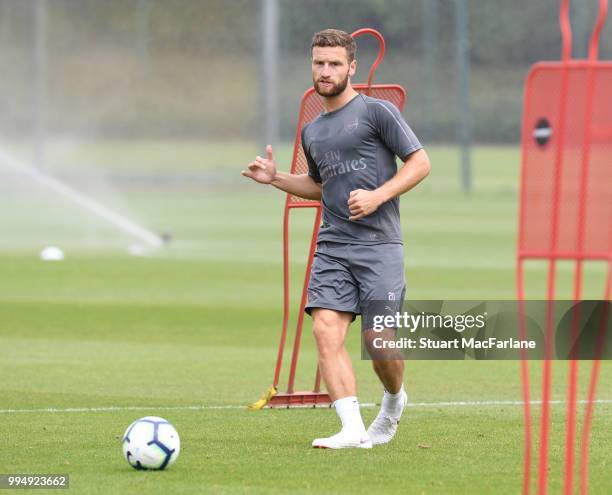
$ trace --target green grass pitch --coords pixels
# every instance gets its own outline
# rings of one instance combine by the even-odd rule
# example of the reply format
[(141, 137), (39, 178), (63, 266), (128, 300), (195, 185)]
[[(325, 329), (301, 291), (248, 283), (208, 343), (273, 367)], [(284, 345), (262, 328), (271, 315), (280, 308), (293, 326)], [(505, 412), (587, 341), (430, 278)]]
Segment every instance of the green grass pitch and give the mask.
[[(180, 152), (176, 174), (193, 171), (210, 176), (210, 183), (181, 189), (169, 187), (125, 187), (121, 193), (132, 215), (156, 230), (171, 230), (175, 241), (165, 250), (141, 258), (127, 255), (130, 240), (52, 196), (38, 195), (25, 204), (18, 194), (3, 194), (0, 205), (11, 214), (0, 217), (0, 416), (0, 473), (70, 473), (70, 493), (228, 493), (262, 494), (287, 493), (517, 494), (521, 488), (523, 431), (521, 399), (518, 362), (407, 362), (406, 384), (411, 400), (394, 443), (367, 451), (327, 451), (308, 448), (313, 437), (335, 433), (339, 425), (332, 409), (246, 411), (245, 405), (253, 401), (270, 385), (280, 328), (282, 293), (281, 227), (283, 195), (251, 184), (237, 174), (256, 150), (245, 144), (228, 144), (232, 159), (224, 161), (224, 147), (190, 144)], [(516, 149), (481, 147), (474, 152), (475, 191), (468, 195), (459, 191), (455, 150), (440, 147), (430, 149), (433, 168), (428, 180), (401, 200), (409, 299), (513, 299), (519, 155)], [(120, 438), (130, 422), (145, 415), (160, 415), (174, 424), (182, 438), (182, 453), (177, 463), (165, 472), (135, 472), (122, 458)], [(610, 460), (612, 456), (612, 403), (596, 405), (591, 438), (590, 494), (610, 494)], [(150, 163), (157, 174), (165, 165), (148, 156), (148, 144), (83, 147), (110, 175), (120, 169), (113, 157), (127, 156), (136, 163)], [(560, 493), (562, 485), (565, 405), (553, 405), (549, 493)], [(378, 403), (382, 393), (368, 362), (359, 361), (358, 325), (353, 326), (347, 343), (355, 361), (361, 402)], [(311, 220), (310, 212), (297, 212), (293, 224), (293, 294), (297, 295)], [(298, 373), (299, 387), (310, 387), (314, 374), (315, 354), (308, 319)], [(544, 265), (529, 265), (528, 296), (544, 297)], [(66, 249), (64, 262), (43, 263), (36, 257), (41, 246), (55, 243)], [(600, 266), (587, 267), (587, 296), (600, 297), (604, 273)], [(567, 364), (554, 362), (553, 399), (565, 399)], [(611, 400), (612, 366), (603, 362), (598, 399)], [(559, 284), (561, 297), (569, 297), (570, 266), (562, 265)], [(531, 363), (533, 399), (540, 396), (540, 365)], [(584, 395), (590, 362), (581, 365), (581, 399)], [(367, 423), (376, 415), (376, 407), (362, 410)], [(282, 147), (278, 154), (286, 164), (290, 148)], [(147, 173), (140, 164), (129, 172)]]

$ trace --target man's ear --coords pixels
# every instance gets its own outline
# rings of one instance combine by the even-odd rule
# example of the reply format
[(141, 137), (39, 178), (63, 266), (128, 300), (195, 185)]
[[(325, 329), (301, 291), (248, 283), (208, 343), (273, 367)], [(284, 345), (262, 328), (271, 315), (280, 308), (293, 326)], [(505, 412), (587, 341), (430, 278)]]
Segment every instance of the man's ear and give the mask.
[(349, 76), (352, 77), (353, 77), (356, 72), (357, 66), (357, 62), (358, 61), (354, 60), (350, 63), (349, 68)]

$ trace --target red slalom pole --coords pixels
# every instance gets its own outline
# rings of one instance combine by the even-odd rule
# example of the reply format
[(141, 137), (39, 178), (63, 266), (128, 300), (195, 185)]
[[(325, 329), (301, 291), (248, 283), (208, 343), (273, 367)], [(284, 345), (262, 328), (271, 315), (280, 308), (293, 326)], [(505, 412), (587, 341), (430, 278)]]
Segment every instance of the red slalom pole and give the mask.
[(591, 61), (596, 61), (598, 58), (598, 53), (600, 36), (607, 16), (608, 4), (608, 0), (600, 0), (599, 5), (598, 17), (590, 40), (589, 47), (588, 59)]
[[(582, 252), (584, 247), (587, 185), (590, 155), (590, 146), (592, 135), (592, 128), (590, 124), (593, 116), (594, 66), (598, 56), (598, 48), (600, 35), (607, 15), (607, 0), (600, 0), (598, 16), (590, 40), (587, 67), (586, 96), (584, 119), (584, 128), (582, 149), (578, 207), (578, 225), (576, 249), (577, 253)], [(565, 495), (572, 495), (574, 486), (575, 448), (576, 413), (578, 366), (576, 359), (570, 361), (568, 393), (567, 420), (566, 450), (565, 457)], [(578, 339), (580, 320), (580, 307), (578, 303), (574, 308), (572, 323), (573, 358), (576, 358), (579, 343)], [(574, 300), (577, 304), (581, 298), (583, 274), (583, 263), (582, 259), (577, 259), (576, 264)], [(587, 440), (590, 427), (590, 417), (587, 428), (586, 417), (583, 429)], [(581, 491), (587, 489), (587, 485), (582, 486), (587, 477), (582, 475)], [(598, 370), (598, 359), (592, 366)], [(592, 407), (592, 399), (590, 400), (587, 407)], [(593, 387), (592, 397), (593, 401), (595, 390)], [(589, 398), (591, 399), (591, 390), (589, 390)], [(595, 373), (595, 384), (598, 379)], [(603, 309), (607, 313), (607, 306)], [(582, 455), (583, 460), (587, 457)], [(602, 317), (606, 320), (607, 316)], [(585, 439), (583, 435), (583, 444)]]
[[(582, 296), (583, 268), (583, 260), (576, 259), (574, 300), (576, 304), (573, 311), (572, 320), (572, 338), (574, 349), (574, 355), (569, 364), (566, 447), (565, 460), (565, 495), (572, 495), (574, 486), (575, 446), (578, 364), (577, 358), (579, 341), (578, 340), (580, 321), (580, 307), (578, 303)], [(594, 72), (591, 64), (587, 68), (586, 98), (584, 120), (584, 131), (582, 147), (580, 182), (579, 186), (577, 244), (576, 249), (577, 253), (583, 252), (584, 243), (587, 188), (590, 154), (590, 148), (592, 129), (591, 123), (593, 111)], [(589, 60), (589, 65), (595, 61)]]
[[(552, 337), (554, 325), (554, 307), (556, 272), (556, 259), (553, 255), (549, 263), (547, 298), (548, 303), (545, 333), (545, 357), (543, 374), (540, 440), (540, 456), (538, 470), (538, 495), (547, 495), (549, 441), (550, 431), (550, 404), (552, 365)], [(559, 213), (563, 159), (562, 150), (564, 150), (569, 76), (567, 63), (571, 57), (572, 42), (571, 37), (571, 27), (569, 21), (569, 0), (562, 0), (560, 15), (560, 23), (563, 36), (563, 52), (564, 62), (559, 99), (560, 104), (558, 128), (559, 132), (559, 142), (556, 149), (555, 158), (555, 172), (553, 194), (553, 214), (551, 230), (550, 254), (555, 255), (558, 247)]]
[(551, 387), (552, 365), (551, 357), (552, 349), (552, 331), (554, 323), (554, 302), (550, 296), (554, 294), (555, 266), (555, 261), (551, 260), (549, 268), (549, 280), (552, 280), (553, 288), (551, 293), (549, 288), (549, 295), (544, 340), (545, 344), (545, 356), (543, 373), (542, 392), (542, 404), (540, 434), (540, 455), (538, 469), (538, 495), (546, 495), (547, 491), (548, 461), (548, 453), (550, 430), (550, 401)]
[[(592, 419), (600, 366), (600, 352), (603, 347), (605, 334), (609, 316), (609, 302), (604, 308), (596, 345), (597, 354), (593, 363), (590, 378), (582, 435), (580, 473), (580, 495), (588, 495), (588, 464), (589, 444)], [(612, 295), (612, 256), (608, 264), (608, 273), (604, 297), (604, 301), (610, 302)]]
[[(530, 491), (531, 473), (532, 435), (532, 424), (530, 402), (530, 391), (529, 368), (527, 358), (527, 349), (521, 348), (520, 350), (521, 362), (520, 366), (521, 376), (523, 406), (525, 435), (524, 436), (524, 462), (523, 467), (524, 471), (522, 491), (523, 495), (529, 495)], [(519, 257), (517, 265), (517, 292), (519, 315), (519, 338), (526, 341), (527, 333), (525, 324), (524, 287), (524, 260)]]
[(580, 304), (579, 304), (582, 281), (582, 260), (577, 260), (576, 265), (576, 277), (574, 299), (575, 306), (572, 311), (571, 338), (571, 351), (572, 355), (569, 365), (568, 388), (567, 417), (565, 460), (565, 468), (564, 491), (565, 495), (572, 495), (573, 491), (574, 477), (574, 461), (575, 459), (574, 448), (576, 425), (577, 391), (578, 363), (577, 359), (580, 318)]

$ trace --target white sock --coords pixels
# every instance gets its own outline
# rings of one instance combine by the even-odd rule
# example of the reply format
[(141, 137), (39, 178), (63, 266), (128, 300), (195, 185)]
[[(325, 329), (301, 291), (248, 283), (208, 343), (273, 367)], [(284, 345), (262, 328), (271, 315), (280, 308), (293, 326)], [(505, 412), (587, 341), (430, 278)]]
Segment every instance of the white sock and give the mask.
[(404, 404), (403, 403), (404, 385), (402, 384), (401, 388), (396, 394), (392, 394), (385, 389), (383, 398), (382, 403), (382, 409), (386, 415), (395, 418), (399, 418), (402, 412)]
[(334, 406), (342, 424), (342, 429), (348, 429), (362, 433), (366, 431), (360, 412), (358, 400), (356, 396), (349, 396), (337, 400), (334, 402)]

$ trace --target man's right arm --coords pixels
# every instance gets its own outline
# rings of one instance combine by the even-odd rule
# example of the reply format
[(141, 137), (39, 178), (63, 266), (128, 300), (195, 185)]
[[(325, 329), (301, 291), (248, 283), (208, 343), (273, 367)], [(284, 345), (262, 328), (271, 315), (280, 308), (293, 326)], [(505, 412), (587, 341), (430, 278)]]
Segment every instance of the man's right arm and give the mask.
[(274, 187), (291, 194), (299, 197), (311, 200), (321, 200), (322, 192), (321, 184), (314, 181), (312, 177), (308, 174), (290, 174), (277, 171), (275, 177), (271, 183)]
[(247, 170), (242, 171), (242, 175), (263, 184), (270, 184), (279, 189), (290, 194), (311, 200), (320, 200), (322, 195), (321, 190), (321, 184), (316, 182), (309, 174), (290, 174), (277, 171), (275, 162), (273, 156), (272, 148), (269, 144), (266, 148), (267, 158), (257, 156), (255, 160), (248, 165)]

